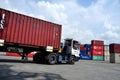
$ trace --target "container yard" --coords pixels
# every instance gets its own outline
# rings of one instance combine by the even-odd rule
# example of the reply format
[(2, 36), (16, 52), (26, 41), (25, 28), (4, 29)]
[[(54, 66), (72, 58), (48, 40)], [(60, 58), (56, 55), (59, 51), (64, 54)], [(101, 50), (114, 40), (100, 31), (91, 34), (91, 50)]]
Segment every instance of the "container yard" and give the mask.
[[(36, 62), (41, 62), (41, 61), (46, 63), (47, 62), (51, 64), (54, 64), (58, 62), (66, 62), (73, 61), (70, 63), (74, 63), (76, 59), (77, 60), (85, 60), (104, 61), (114, 63), (120, 63), (120, 44), (113, 43), (113, 44), (108, 45), (104, 45), (104, 41), (102, 40), (91, 40), (91, 44), (79, 44), (79, 41), (78, 41), (71, 39), (65, 39), (65, 41), (64, 46), (59, 43), (61, 43), (61, 39), (62, 25), (61, 25), (43, 20), (32, 17), (17, 13), (9, 11), (4, 9), (0, 9), (1, 20), (3, 24), (2, 26), (1, 24), (0, 35), (0, 51), (4, 52), (4, 55), (9, 56), (23, 57), (21, 58), (27, 60), (28, 57), (33, 58), (33, 61)], [(61, 49), (61, 52), (58, 51)]]
[(3, 80), (119, 80), (120, 78), (120, 43), (113, 43), (106, 45), (105, 44), (104, 40), (95, 40), (97, 39), (91, 40), (90, 44), (87, 43), (85, 44), (80, 43), (80, 41), (75, 40), (72, 38), (68, 38), (64, 39), (64, 41), (62, 44), (61, 41), (62, 25), (55, 23), (43, 20), (29, 16), (0, 8), (0, 19), (2, 24), (0, 24), (0, 74), (0, 79)]

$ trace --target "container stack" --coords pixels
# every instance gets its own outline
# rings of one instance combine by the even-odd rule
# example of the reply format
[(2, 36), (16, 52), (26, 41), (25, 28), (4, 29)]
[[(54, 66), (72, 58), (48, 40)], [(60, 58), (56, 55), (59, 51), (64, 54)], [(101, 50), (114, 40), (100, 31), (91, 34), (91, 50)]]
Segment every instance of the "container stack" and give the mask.
[(115, 43), (109, 45), (110, 51), (109, 49), (110, 53), (110, 63), (120, 63), (120, 44), (113, 44)]
[(92, 56), (91, 51), (92, 51), (91, 44), (85, 44), (87, 54), (88, 58), (88, 60), (92, 60)]
[(109, 49), (109, 45), (104, 45), (104, 61), (109, 62), (110, 62), (110, 54)]
[(91, 45), (85, 44), (87, 45), (80, 45), (80, 60), (91, 60), (92, 59), (91, 52)]
[(92, 59), (95, 60), (99, 61), (103, 61), (104, 57), (104, 41), (98, 40), (93, 40), (91, 41), (92, 47)]
[(85, 54), (86, 56), (86, 47), (85, 49), (84, 44), (80, 44), (80, 60), (84, 60), (86, 58)]

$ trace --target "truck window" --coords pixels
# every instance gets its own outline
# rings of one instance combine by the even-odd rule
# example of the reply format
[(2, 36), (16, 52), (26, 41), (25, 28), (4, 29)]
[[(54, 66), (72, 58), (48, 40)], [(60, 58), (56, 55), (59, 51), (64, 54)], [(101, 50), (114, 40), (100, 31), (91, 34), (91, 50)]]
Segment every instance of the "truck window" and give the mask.
[(73, 49), (77, 49), (75, 50), (79, 49), (79, 43), (77, 41), (73, 41)]

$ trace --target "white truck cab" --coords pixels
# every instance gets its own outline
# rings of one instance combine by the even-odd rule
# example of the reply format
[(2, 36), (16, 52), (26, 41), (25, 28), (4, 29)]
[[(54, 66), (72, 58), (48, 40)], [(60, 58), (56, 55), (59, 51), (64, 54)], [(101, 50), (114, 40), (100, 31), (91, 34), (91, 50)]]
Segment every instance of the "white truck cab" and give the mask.
[(80, 54), (80, 50), (79, 45), (80, 45), (78, 41), (71, 39), (65, 39), (65, 46), (68, 46), (69, 47), (67, 52), (71, 54), (76, 57), (80, 57), (79, 54)]

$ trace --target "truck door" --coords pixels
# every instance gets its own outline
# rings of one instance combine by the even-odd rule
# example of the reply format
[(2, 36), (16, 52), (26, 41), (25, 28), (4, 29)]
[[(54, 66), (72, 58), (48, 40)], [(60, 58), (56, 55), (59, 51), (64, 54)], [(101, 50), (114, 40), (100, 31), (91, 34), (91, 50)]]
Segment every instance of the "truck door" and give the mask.
[(78, 42), (73, 40), (72, 51), (72, 55), (76, 55), (74, 56), (79, 57), (80, 51), (79, 47), (79, 43)]

